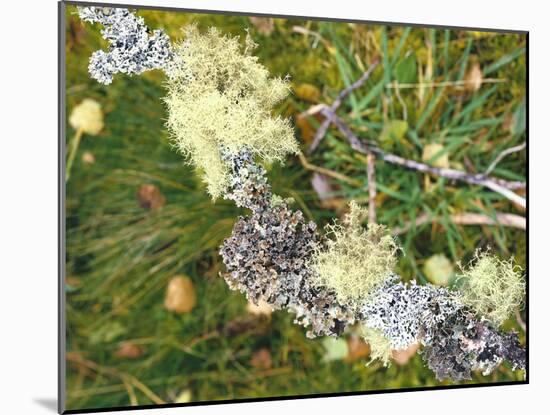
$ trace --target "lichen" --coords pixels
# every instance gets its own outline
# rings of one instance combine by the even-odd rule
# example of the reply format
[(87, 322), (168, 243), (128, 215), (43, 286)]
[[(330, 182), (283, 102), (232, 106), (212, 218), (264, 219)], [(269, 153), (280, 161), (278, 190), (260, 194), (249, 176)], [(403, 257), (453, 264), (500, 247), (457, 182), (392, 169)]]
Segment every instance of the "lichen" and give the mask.
[(369, 364), (377, 360), (381, 361), (384, 366), (389, 366), (392, 354), (392, 350), (390, 341), (383, 335), (381, 331), (365, 326), (363, 326), (360, 331), (360, 334), (363, 338), (370, 346), (370, 355), (371, 359)]
[(386, 228), (380, 225), (370, 224), (366, 229), (361, 226), (361, 222), (364, 211), (353, 200), (350, 204), (350, 211), (343, 219), (342, 224), (334, 223), (327, 226), (327, 237), (324, 244), (316, 246), (312, 261), (312, 267), (315, 271), (317, 276), (316, 285), (334, 291), (339, 301), (354, 309), (359, 309), (371, 293), (378, 287), (391, 275), (396, 264), (396, 254), (398, 247), (393, 237), (386, 233)]
[(463, 302), (477, 312), (478, 316), (489, 320), (496, 327), (500, 326), (505, 320), (509, 318), (522, 303), (525, 293), (525, 281), (522, 275), (522, 268), (514, 264), (514, 259), (502, 260), (487, 252), (477, 251), (468, 269), (461, 268), (462, 274), (459, 278), (459, 285)]
[(93, 23), (97, 22), (105, 26), (101, 31), (102, 36), (109, 42), (108, 51), (99, 50), (94, 52), (91, 57), (88, 70), (91, 76), (99, 82), (107, 85), (112, 82), (114, 73), (124, 73), (129, 75), (138, 74), (149, 70), (165, 68), (172, 56), (170, 41), (167, 35), (161, 30), (150, 31), (146, 25), (143, 18), (138, 16), (123, 8), (99, 7), (79, 7), (78, 12), (81, 19)]
[(369, 298), (362, 310), (363, 317), (362, 321), (365, 326), (378, 330), (387, 338), (394, 350), (402, 350), (419, 341), (423, 344), (430, 343), (437, 325), (459, 310), (462, 306), (454, 295), (447, 290), (429, 284), (425, 285), (419, 285), (414, 282), (408, 284), (401, 282), (397, 276), (393, 275), (384, 282)]
[(365, 212), (352, 201), (349, 214), (340, 222), (329, 225), (324, 240), (320, 242), (314, 222), (307, 221), (302, 213), (289, 207), (290, 201), (273, 194), (264, 169), (257, 159), (273, 162), (297, 151), (297, 145), (287, 120), (272, 116), (271, 110), (288, 92), (287, 80), (269, 78), (268, 71), (250, 54), (255, 45), (248, 36), (243, 50), (237, 38), (223, 36), (215, 28), (202, 35), (195, 26), (185, 29), (186, 39), (173, 49), (164, 33), (155, 31), (152, 36), (142, 20), (126, 9), (92, 8), (79, 9), (81, 19), (104, 24), (103, 36), (110, 42), (109, 52), (98, 51), (92, 57), (90, 72), (100, 82), (109, 83), (116, 72), (137, 73), (157, 67), (166, 70), (168, 94), (165, 99), (168, 109), (168, 125), (174, 144), (202, 174), (212, 198), (221, 196), (250, 211), (248, 216), (239, 217), (230, 235), (219, 249), (227, 271), (222, 274), (230, 288), (241, 291), (252, 304), (267, 304), (272, 310), (285, 309), (296, 314), (295, 322), (308, 328), (307, 336), (340, 336), (351, 324), (360, 323), (363, 337), (370, 344), (372, 360), (380, 360), (387, 367), (393, 350), (402, 350), (417, 342), (423, 346), (422, 357), (439, 379), (470, 380), (472, 371), (481, 370), (486, 376), (505, 360), (515, 369), (526, 369), (526, 352), (515, 333), (500, 334), (497, 327), (522, 303), (525, 287), (520, 268), (511, 261), (503, 261), (484, 253), (476, 253), (475, 262), (459, 279), (461, 289), (457, 292), (441, 287), (402, 282), (393, 272), (398, 245), (382, 226), (370, 225), (365, 229), (361, 225)]
[(248, 36), (245, 47), (241, 47), (238, 38), (221, 35), (217, 29), (213, 28), (201, 34), (195, 25), (184, 29), (185, 40), (174, 47), (174, 57), (167, 71), (167, 95), (165, 99), (168, 111), (167, 125), (175, 145), (201, 173), (209, 193), (214, 199), (221, 196), (227, 184), (228, 166), (223, 162), (222, 152), (234, 154), (246, 147), (253, 157), (258, 156), (267, 162), (282, 161), (288, 153), (298, 153), (298, 145), (288, 120), (271, 114), (272, 108), (288, 94), (289, 88), (287, 79), (270, 78), (268, 70), (251, 53), (256, 46)]
[(231, 236), (225, 240), (219, 252), (228, 271), (222, 274), (230, 288), (243, 292), (250, 301), (254, 303), (265, 301), (274, 309), (287, 309), (296, 314), (295, 322), (309, 328), (307, 337), (324, 336), (333, 336), (341, 334), (346, 326), (354, 322), (352, 313), (338, 303), (334, 295), (326, 290), (312, 285), (313, 271), (308, 265), (317, 239), (315, 223), (306, 221), (301, 211), (292, 211), (289, 207), (287, 201), (277, 196), (273, 195), (265, 177), (265, 170), (253, 161), (250, 155), (244, 150), (236, 155), (223, 157), (229, 168), (229, 184), (223, 196), (234, 201), (238, 206), (248, 208), (252, 211), (251, 215), (239, 218), (234, 227)]
[(435, 374), (438, 380), (450, 379), (454, 381), (470, 380), (472, 371), (479, 370), (485, 375), (491, 374), (505, 359), (511, 364), (513, 370), (526, 368), (526, 351), (521, 347), (516, 333), (499, 334), (490, 324), (487, 320), (481, 321), (468, 309), (464, 308), (448, 316), (434, 327), (432, 336), (421, 352), (423, 359), (427, 365)]

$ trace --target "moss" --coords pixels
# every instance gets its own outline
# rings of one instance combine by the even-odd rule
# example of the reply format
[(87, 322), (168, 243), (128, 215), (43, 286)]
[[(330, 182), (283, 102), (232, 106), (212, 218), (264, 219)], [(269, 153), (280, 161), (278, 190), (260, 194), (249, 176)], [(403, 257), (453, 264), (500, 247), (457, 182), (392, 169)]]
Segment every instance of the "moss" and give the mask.
[(368, 296), (386, 280), (392, 273), (396, 264), (396, 253), (398, 247), (394, 239), (386, 232), (386, 228), (380, 225), (370, 224), (366, 230), (361, 225), (365, 212), (353, 200), (350, 204), (350, 211), (344, 218), (341, 225), (337, 223), (326, 226), (328, 230), (326, 244), (315, 248), (312, 260), (312, 266), (316, 274), (316, 284), (334, 291), (338, 300), (352, 309), (357, 309), (363, 305)]
[(380, 330), (375, 329), (364, 326), (361, 329), (361, 335), (364, 339), (369, 345), (371, 350), (370, 353), (371, 360), (370, 360), (369, 364), (377, 360), (380, 360), (384, 366), (389, 366), (392, 354), (392, 350), (390, 342), (382, 333)]
[(194, 25), (185, 28), (185, 40), (175, 47), (175, 58), (168, 72), (166, 104), (168, 109), (167, 125), (175, 145), (201, 173), (210, 194), (214, 199), (222, 194), (227, 183), (228, 168), (221, 159), (221, 151), (235, 153), (244, 148), (268, 162), (282, 161), (288, 153), (297, 153), (298, 147), (288, 120), (270, 115), (272, 107), (288, 95), (289, 88), (287, 79), (269, 78), (269, 71), (250, 54), (256, 46), (248, 36), (243, 50), (237, 38), (222, 35), (214, 27), (202, 35)]
[(459, 278), (462, 301), (476, 311), (480, 317), (484, 317), (497, 327), (512, 315), (518, 307), (522, 304), (525, 292), (525, 281), (522, 275), (522, 270), (512, 259), (504, 261), (486, 252), (477, 251), (468, 269), (462, 269), (463, 274)]

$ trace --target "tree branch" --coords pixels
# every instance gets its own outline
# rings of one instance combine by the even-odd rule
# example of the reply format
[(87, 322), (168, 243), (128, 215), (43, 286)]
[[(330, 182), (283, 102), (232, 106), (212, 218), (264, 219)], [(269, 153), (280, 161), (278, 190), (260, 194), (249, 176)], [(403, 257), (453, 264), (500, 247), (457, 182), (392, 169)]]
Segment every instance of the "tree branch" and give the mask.
[(490, 173), (503, 158), (512, 153), (520, 151), (526, 148), (526, 142), (523, 142), (522, 144), (512, 147), (502, 151), (490, 165), (487, 169), (485, 173), (486, 175), (490, 174)]
[[(367, 81), (371, 74), (378, 65), (380, 60), (376, 59), (357, 81), (350, 85), (339, 93), (338, 97), (335, 100), (330, 107), (331, 111), (334, 112), (338, 109), (344, 100), (349, 94), (363, 85)], [(312, 154), (318, 146), (324, 137), (329, 126), (330, 126), (331, 120), (326, 118), (318, 129), (310, 146), (306, 153)]]
[[(497, 212), (494, 218), (484, 214), (478, 213), (467, 212), (463, 213), (457, 214), (450, 216), (450, 220), (454, 223), (460, 225), (497, 225), (526, 230), (526, 218), (515, 214)], [(400, 235), (408, 232), (411, 228), (421, 226), (427, 223), (437, 222), (437, 219), (427, 214), (422, 214), (416, 218), (416, 220), (406, 223), (404, 226), (392, 229), (392, 235)]]
[(518, 181), (510, 181), (489, 177), (484, 174), (471, 174), (454, 169), (433, 167), (427, 164), (408, 159), (386, 152), (378, 147), (364, 142), (355, 135), (342, 119), (337, 116), (330, 108), (326, 106), (320, 110), (324, 116), (331, 121), (346, 138), (354, 150), (366, 155), (372, 153), (378, 156), (385, 161), (414, 170), (439, 176), (452, 180), (464, 181), (470, 184), (482, 186), (501, 194), (509, 200), (525, 208), (526, 206), (526, 199), (511, 191), (525, 188), (526, 183)]
[(368, 191), (369, 198), (368, 207), (368, 218), (369, 224), (375, 224), (377, 220), (376, 215), (376, 206), (375, 202), (376, 196), (375, 166), (375, 157), (370, 151), (367, 155), (367, 169)]

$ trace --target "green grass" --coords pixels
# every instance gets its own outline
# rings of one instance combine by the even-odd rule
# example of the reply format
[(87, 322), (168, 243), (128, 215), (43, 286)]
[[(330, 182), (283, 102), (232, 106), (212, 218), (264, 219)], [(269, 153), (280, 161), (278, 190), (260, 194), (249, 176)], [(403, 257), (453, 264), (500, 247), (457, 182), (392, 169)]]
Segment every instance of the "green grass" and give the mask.
[[(324, 362), (322, 341), (306, 339), (304, 330), (292, 323), (293, 317), (285, 312), (275, 312), (270, 320), (249, 324), (244, 296), (230, 291), (218, 274), (223, 268), (217, 251), (241, 211), (223, 200), (212, 203), (196, 175), (170, 147), (164, 125), (162, 73), (153, 72), (137, 77), (117, 76), (108, 88), (89, 80), (86, 62), (92, 51), (104, 45), (97, 26), (81, 25), (70, 6), (67, 15), (67, 112), (86, 97), (99, 101), (105, 112), (105, 129), (98, 137), (83, 137), (67, 189), (67, 352), (100, 366), (88, 371), (70, 359), (67, 371), (68, 409), (129, 405), (128, 376), (135, 378), (164, 401), (172, 403), (182, 390), (190, 389), (193, 401), (292, 395), (440, 385), (417, 355), (405, 366), (365, 366), (366, 360)], [(248, 26), (259, 45), (258, 56), (275, 75), (291, 74), (293, 84), (310, 83), (322, 91), (321, 101), (330, 103), (341, 89), (358, 78), (369, 63), (379, 56), (382, 62), (366, 85), (353, 93), (338, 113), (360, 137), (378, 142), (385, 124), (393, 120), (405, 120), (408, 131), (399, 139), (380, 142), (381, 146), (406, 158), (421, 160), (423, 147), (430, 143), (442, 143), (453, 166), (482, 173), (502, 150), (525, 141), (525, 36), (452, 31), (278, 20), (271, 36), (260, 35), (245, 17), (204, 16), (148, 11), (141, 13), (152, 28), (164, 27), (172, 37), (178, 36), (181, 25), (196, 19), (202, 27), (216, 25), (225, 32), (242, 35)], [(378, 222), (395, 228), (425, 213), (435, 218), (437, 222), (420, 226), (399, 237), (405, 251), (398, 268), (405, 279), (415, 278), (425, 283), (421, 265), (433, 254), (443, 253), (453, 261), (467, 261), (477, 247), (491, 246), (502, 257), (513, 255), (525, 269), (525, 232), (494, 226), (457, 226), (449, 220), (454, 212), (521, 212), (501, 196), (478, 187), (431, 178), (427, 188), (424, 175), (376, 161)], [(353, 152), (335, 129), (331, 129), (310, 162), (356, 179), (357, 185), (333, 180), (336, 196), (344, 201), (354, 198), (363, 203), (367, 202), (365, 158)], [(306, 216), (321, 225), (341, 213), (324, 207), (309, 183), (312, 175), (293, 157), (284, 166), (272, 165), (268, 172), (275, 191), (285, 197), (293, 197)], [(475, 59), (487, 77), (505, 79), (503, 83), (485, 84), (475, 93), (463, 93), (451, 87), (425, 88), (422, 99), (417, 88), (400, 90), (400, 98), (385, 85), (394, 82), (417, 82), (431, 60), (432, 82), (462, 80)], [(198, 305), (190, 314), (176, 315), (163, 308), (164, 293), (168, 280), (177, 273), (190, 276), (197, 290)], [(503, 159), (492, 174), (505, 179), (525, 180), (526, 158), (525, 150)], [(135, 195), (140, 185), (148, 183), (158, 186), (166, 199), (166, 205), (156, 212), (140, 208)], [(143, 346), (144, 354), (137, 360), (120, 359), (113, 355), (121, 343), (130, 340)], [(271, 349), (273, 369), (254, 369), (249, 362), (253, 353), (263, 346)], [(504, 366), (490, 376), (474, 375), (474, 383), (516, 380), (523, 377)], [(294, 95), (281, 105), (278, 112), (291, 117), (312, 105)], [(302, 26), (318, 33), (324, 39), (312, 48), (313, 38), (294, 32), (292, 26)], [(137, 404), (152, 404), (151, 398), (132, 383)], [(93, 153), (97, 163), (88, 166), (79, 159), (85, 150)], [(504, 327), (521, 331), (515, 321), (508, 321)], [(76, 133), (67, 126), (67, 141)], [(298, 128), (298, 139), (307, 140)]]

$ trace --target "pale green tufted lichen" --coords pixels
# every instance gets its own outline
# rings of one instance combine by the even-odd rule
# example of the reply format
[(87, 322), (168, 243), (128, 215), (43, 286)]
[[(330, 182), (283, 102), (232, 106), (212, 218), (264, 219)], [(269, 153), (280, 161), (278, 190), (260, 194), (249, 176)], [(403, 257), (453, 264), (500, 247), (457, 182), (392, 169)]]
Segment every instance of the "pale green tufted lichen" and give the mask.
[(386, 367), (390, 365), (390, 361), (392, 356), (392, 350), (390, 341), (383, 334), (380, 330), (374, 329), (366, 326), (362, 326), (360, 333), (364, 340), (369, 344), (370, 348), (370, 355), (371, 361), (367, 364), (370, 364), (377, 360), (381, 362)]
[(185, 40), (174, 47), (174, 57), (168, 70), (166, 105), (168, 109), (167, 125), (175, 145), (201, 173), (209, 193), (214, 199), (222, 195), (227, 184), (228, 168), (222, 159), (221, 151), (233, 154), (244, 149), (268, 162), (283, 161), (286, 155), (299, 152), (289, 120), (272, 116), (271, 111), (290, 91), (287, 79), (270, 78), (268, 70), (251, 53), (256, 46), (248, 36), (244, 48), (240, 44), (238, 38), (222, 35), (215, 27), (202, 34), (194, 25), (184, 29)]
[(380, 225), (370, 224), (366, 229), (362, 227), (361, 223), (366, 213), (353, 200), (350, 204), (350, 211), (343, 219), (342, 224), (335, 223), (327, 226), (327, 239), (325, 244), (316, 246), (312, 259), (312, 267), (316, 273), (317, 285), (327, 288), (335, 293), (338, 300), (342, 304), (354, 309), (360, 308), (372, 293), (385, 281), (390, 277), (396, 264), (396, 255), (398, 247), (393, 237), (386, 232), (386, 228)]
[(460, 288), (462, 301), (476, 311), (478, 315), (485, 318), (497, 327), (501, 325), (506, 319), (510, 318), (522, 302), (525, 294), (525, 281), (522, 275), (522, 269), (511, 259), (506, 261), (488, 253), (477, 251), (468, 269), (462, 269), (463, 275), (458, 279), (462, 284)]

